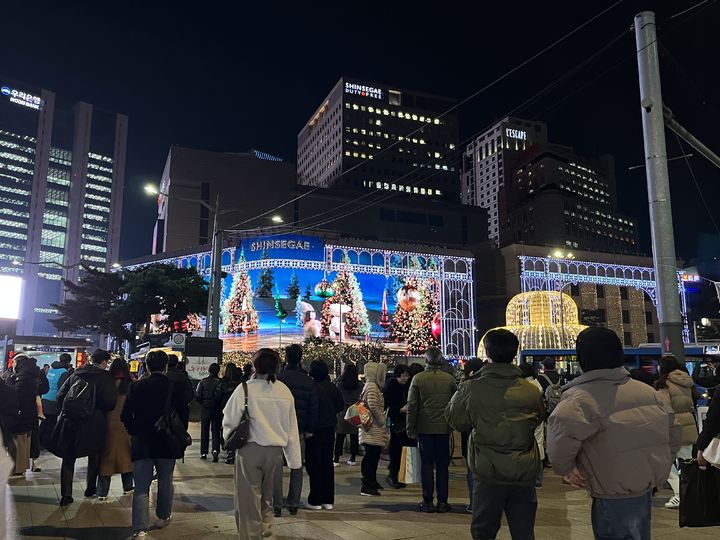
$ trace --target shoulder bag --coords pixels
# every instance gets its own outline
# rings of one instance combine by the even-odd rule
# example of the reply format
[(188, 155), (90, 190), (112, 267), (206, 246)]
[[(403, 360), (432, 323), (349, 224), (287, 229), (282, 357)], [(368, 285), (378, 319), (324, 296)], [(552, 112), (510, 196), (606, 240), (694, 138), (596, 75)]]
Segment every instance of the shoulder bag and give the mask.
[(247, 444), (250, 434), (250, 419), (248, 409), (248, 386), (244, 380), (242, 384), (244, 395), (244, 409), (237, 427), (232, 431), (225, 444), (225, 450), (231, 452), (239, 449), (243, 447)]
[(362, 426), (368, 432), (373, 423), (372, 415), (364, 399), (364, 392), (358, 401), (354, 404), (348, 407), (344, 419), (353, 426)]
[(192, 439), (185, 427), (176, 410), (172, 405), (172, 397), (175, 384), (171, 382), (169, 387), (164, 410), (162, 414), (155, 424), (155, 430), (164, 440), (176, 454), (184, 453), (185, 449), (192, 444)]

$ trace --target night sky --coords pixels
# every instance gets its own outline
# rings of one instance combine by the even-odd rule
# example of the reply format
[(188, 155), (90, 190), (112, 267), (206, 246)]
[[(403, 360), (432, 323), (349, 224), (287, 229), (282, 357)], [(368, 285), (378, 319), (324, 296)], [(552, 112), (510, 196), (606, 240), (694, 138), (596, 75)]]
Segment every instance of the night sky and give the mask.
[[(129, 116), (130, 127), (122, 247), (123, 259), (149, 254), (156, 204), (142, 193), (142, 184), (159, 180), (171, 144), (218, 151), (243, 151), (253, 147), (295, 161), (297, 133), (337, 80), (344, 75), (464, 99), (613, 3), (609, 2), (478, 2), (474, 12), (468, 3), (434, 3), (431, 10), (410, 2), (302, 3), (296, 8), (287, 3), (200, 3), (192, 10), (179, 10), (172, 2), (149, 7), (122, 2), (114, 6), (55, 2), (12, 2), (2, 8), (0, 19), (3, 53), (0, 57), (0, 77), (38, 86)], [(720, 5), (714, 0), (673, 18), (701, 0), (641, 1), (626, 0), (566, 41), (460, 108), (461, 139), (468, 138), (545, 88), (553, 86), (514, 115), (548, 122), (551, 142), (572, 146), (582, 155), (615, 154), (621, 209), (635, 217), (640, 225), (642, 251), (650, 252), (644, 170), (627, 170), (644, 161), (632, 19), (641, 9), (655, 9), (659, 24), (664, 99), (684, 126), (720, 154), (718, 68)], [(670, 164), (678, 255), (688, 258), (696, 254), (698, 233), (716, 233), (683, 159)], [(716, 221), (720, 225), (720, 172), (697, 154), (689, 160)], [(667, 131), (669, 156), (681, 155), (674, 135)]]

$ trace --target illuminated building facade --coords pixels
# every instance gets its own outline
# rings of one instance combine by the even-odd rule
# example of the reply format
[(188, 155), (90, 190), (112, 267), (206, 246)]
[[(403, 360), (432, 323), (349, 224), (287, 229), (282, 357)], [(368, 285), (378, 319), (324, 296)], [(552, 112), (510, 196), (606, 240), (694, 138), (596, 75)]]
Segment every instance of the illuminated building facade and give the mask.
[(488, 235), (497, 247), (500, 243), (500, 224), (504, 217), (504, 209), (501, 203), (501, 192), (503, 187), (510, 182), (522, 153), (533, 145), (547, 145), (547, 127), (543, 122), (531, 121), (507, 116), (469, 143), (464, 152), (462, 163), (461, 199), (464, 204), (485, 207), (488, 212)]
[(459, 189), (459, 164), (457, 160), (458, 128), (457, 115), (453, 112), (446, 113), (457, 101), (448, 98), (346, 78), (341, 78), (299, 133), (297, 157), (298, 183), (302, 185), (351, 189), (359, 191), (377, 190), (398, 193), (414, 198), (439, 199), (457, 202)]
[(56, 331), (48, 321), (57, 314), (51, 305), (63, 302), (62, 278), (77, 282), (81, 265), (105, 269), (118, 261), (127, 133), (127, 116), (95, 110), (89, 103), (67, 101), (48, 90), (38, 90), (0, 82), (0, 273), (22, 275), (23, 285), (21, 311), (16, 330), (18, 335), (53, 335)]

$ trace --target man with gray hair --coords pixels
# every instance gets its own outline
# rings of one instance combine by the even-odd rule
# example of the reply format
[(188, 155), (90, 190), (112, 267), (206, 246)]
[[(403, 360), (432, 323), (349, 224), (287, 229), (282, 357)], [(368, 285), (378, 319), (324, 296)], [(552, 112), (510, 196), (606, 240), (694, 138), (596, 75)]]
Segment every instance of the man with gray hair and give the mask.
[[(413, 439), (417, 438), (421, 461), (421, 473), (423, 500), (418, 509), (425, 512), (448, 512), (452, 509), (448, 503), (449, 473), (449, 438), (451, 430), (445, 418), (444, 412), (455, 391), (455, 378), (443, 369), (447, 363), (438, 347), (429, 347), (425, 353), (426, 369), (414, 377), (410, 386), (407, 404), (407, 435)], [(433, 505), (435, 486), (437, 493), (437, 506)]]

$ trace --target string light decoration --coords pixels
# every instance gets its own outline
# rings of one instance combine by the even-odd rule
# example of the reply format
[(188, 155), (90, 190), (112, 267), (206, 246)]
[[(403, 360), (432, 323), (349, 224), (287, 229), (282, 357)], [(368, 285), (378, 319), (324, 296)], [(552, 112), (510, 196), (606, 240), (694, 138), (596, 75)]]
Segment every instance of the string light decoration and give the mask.
[[(506, 309), (506, 324), (504, 328), (511, 331), (517, 336), (520, 343), (520, 350), (529, 349), (567, 349), (574, 348), (577, 335), (587, 327), (579, 323), (579, 315), (577, 306), (569, 295), (552, 291), (531, 291), (516, 295), (509, 302)], [(481, 339), (478, 348), (479, 356), (484, 359), (488, 359)]]
[(432, 323), (440, 307), (438, 285), (435, 280), (422, 280), (414, 278), (408, 278), (398, 293), (398, 301), (392, 323), (392, 337), (406, 343), (406, 353), (411, 354), (421, 354), (431, 346), (437, 346), (439, 342), (434, 336), (432, 330)]
[(622, 304), (620, 290), (619, 286), (613, 285), (607, 285), (604, 287), (605, 291), (605, 299), (607, 322), (607, 327), (615, 332), (625, 345), (630, 345), (624, 342), (624, 332), (622, 314)]
[[(253, 291), (251, 279), (247, 271), (240, 265), (241, 269), (235, 274), (228, 299), (223, 306), (222, 315), (224, 332), (227, 334), (237, 334), (255, 332), (259, 326), (259, 319), (258, 314), (253, 305)], [(244, 253), (241, 250), (240, 263), (245, 261)]]

